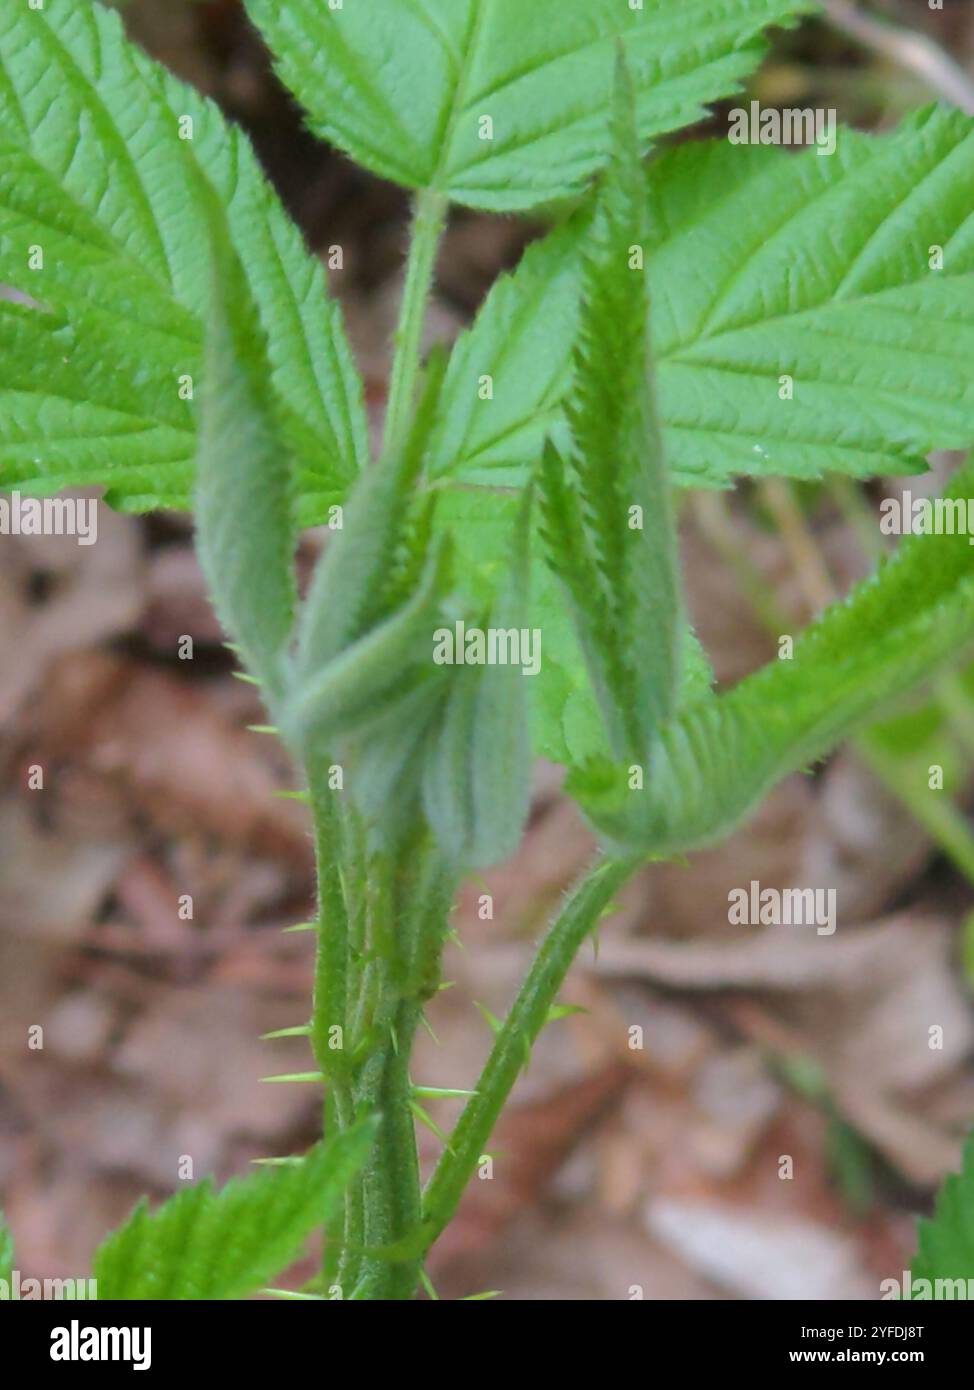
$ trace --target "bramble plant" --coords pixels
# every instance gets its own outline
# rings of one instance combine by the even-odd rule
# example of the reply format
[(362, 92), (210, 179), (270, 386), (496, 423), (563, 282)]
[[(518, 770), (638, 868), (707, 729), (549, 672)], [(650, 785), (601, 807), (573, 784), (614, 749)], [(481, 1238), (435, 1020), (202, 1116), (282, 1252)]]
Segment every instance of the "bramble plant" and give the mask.
[[(675, 516), (683, 489), (727, 487), (737, 478), (917, 473), (931, 449), (967, 448), (974, 439), (974, 123), (954, 110), (926, 108), (881, 138), (840, 129), (833, 154), (712, 141), (662, 150), (657, 143), (739, 88), (763, 54), (763, 30), (817, 9), (812, 0), (695, 0), (691, 24), (680, 0), (246, 0), (312, 130), (374, 173), (414, 191), (414, 216), (383, 441), (370, 462), (362, 386), (321, 270), (271, 192), (242, 133), (125, 39), (119, 17), (92, 0), (6, 0), (0, 19), (0, 276), (21, 298), (0, 303), (0, 485), (36, 495), (96, 483), (118, 509), (194, 508), (201, 560), (220, 619), (304, 777), (316, 835), (320, 911), (312, 1019), (284, 1032), (307, 1035), (324, 1096), (324, 1145), (214, 1193), (204, 1184), (134, 1217), (97, 1252), (100, 1297), (244, 1297), (274, 1278), (316, 1226), (327, 1232), (320, 1297), (411, 1299), (428, 1251), (450, 1220), (577, 953), (637, 868), (714, 843), (735, 829), (782, 777), (811, 764), (974, 641), (974, 551), (964, 534), (911, 535), (875, 576), (822, 616), (782, 659), (719, 695), (682, 603)], [(510, 855), (524, 830), (533, 753), (555, 760), (604, 849), (553, 922), (424, 1193), (413, 1126), (426, 1115), (409, 1067), (414, 1034), (440, 982), (440, 957), (462, 875)], [(451, 354), (422, 355), (423, 327), (450, 204), (499, 213), (545, 213), (555, 225), (497, 285)], [(292, 564), (301, 529), (324, 523), (332, 532), (304, 598)], [(974, 465), (954, 476), (949, 499), (974, 496)]]

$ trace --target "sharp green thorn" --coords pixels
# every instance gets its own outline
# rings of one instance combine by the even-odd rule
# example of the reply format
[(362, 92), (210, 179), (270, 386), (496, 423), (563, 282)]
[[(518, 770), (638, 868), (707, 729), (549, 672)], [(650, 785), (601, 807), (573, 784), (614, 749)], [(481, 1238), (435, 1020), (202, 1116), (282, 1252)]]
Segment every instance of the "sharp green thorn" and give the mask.
[(421, 1269), (419, 1277), (423, 1287), (432, 1301), (440, 1301), (439, 1297), (425, 1269)]
[(260, 682), (256, 678), (245, 672), (235, 672), (232, 673), (234, 678), (241, 682), (255, 686), (259, 686)]
[(415, 1084), (412, 1088), (413, 1094), (420, 1097), (436, 1099), (441, 1098), (465, 1098), (476, 1096), (478, 1092), (471, 1090), (429, 1087)]
[(546, 1025), (559, 1021), (564, 1018), (590, 1012), (582, 1006), (563, 1004), (553, 1004), (549, 1010), (546, 1019)]
[(450, 1146), (447, 1136), (425, 1110), (414, 1101), (410, 1100), (408, 1105), (415, 1118), (427, 1127), (445, 1146), (449, 1150)]
[(466, 1296), (458, 1301), (483, 1301), (493, 1299), (502, 1296), (502, 1291), (496, 1290), (492, 1290), (472, 1295)]
[(266, 1288), (261, 1291), (266, 1295), (271, 1296), (285, 1300), (296, 1301), (327, 1301), (323, 1295), (272, 1288)]
[(256, 1166), (278, 1167), (299, 1165), (303, 1160), (298, 1156), (282, 1156), (280, 1157), (271, 1157), (252, 1159), (251, 1163)]
[(260, 1078), (263, 1083), (303, 1083), (307, 1082), (322, 1083), (325, 1079), (324, 1074), (319, 1072), (301, 1073), (273, 1075)]
[(267, 725), (247, 725), (246, 727), (249, 732), (260, 734), (277, 735), (278, 731), (277, 726)]
[(268, 1032), (260, 1036), (260, 1041), (265, 1041), (296, 1037), (309, 1036), (311, 1032), (311, 1024), (301, 1025)]
[(305, 922), (286, 927), (283, 930), (284, 934), (298, 933), (303, 932), (313, 931), (317, 930), (318, 922)]
[(499, 1033), (503, 1026), (500, 1020), (494, 1015), (484, 1006), (477, 1001), (474, 1001), (475, 1006), (484, 1018), (495, 1035)]
[(433, 1029), (426, 1015), (424, 1013), (420, 1015), (420, 1022), (424, 1029), (435, 1044), (440, 1047), (440, 1041)]

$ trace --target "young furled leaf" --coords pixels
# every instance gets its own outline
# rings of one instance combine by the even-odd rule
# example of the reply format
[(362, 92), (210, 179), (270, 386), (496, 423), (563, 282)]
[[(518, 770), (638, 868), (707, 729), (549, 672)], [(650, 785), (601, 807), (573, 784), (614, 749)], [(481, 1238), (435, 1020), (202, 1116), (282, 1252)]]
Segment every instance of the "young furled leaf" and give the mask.
[(709, 103), (738, 89), (763, 52), (762, 29), (816, 8), (816, 0), (694, 0), (693, 24), (687, 24), (685, 0), (654, 0), (635, 8), (622, 0), (510, 0), (346, 0), (336, 8), (316, 0), (247, 0), (247, 10), (273, 49), (279, 73), (309, 113), (312, 129), (379, 175), (409, 187), (435, 189), (457, 202), (494, 211), (525, 211), (550, 201), (580, 194), (607, 156), (606, 125), (617, 39), (623, 41), (638, 93), (638, 130), (641, 143), (702, 118)]
[[(565, 603), (561, 584), (545, 561), (540, 543), (532, 547), (530, 582), (532, 627), (542, 630), (544, 654), (539, 674), (530, 680), (532, 744), (535, 754), (562, 764), (580, 763), (590, 756), (609, 755), (600, 713), (572, 619)], [(521, 505), (521, 494), (448, 486), (437, 488), (436, 533), (449, 535), (462, 562), (454, 579), (461, 588), (461, 601), (473, 613), (488, 609), (504, 579)], [(686, 703), (713, 687), (713, 674), (698, 641), (688, 628), (683, 635), (684, 667), (680, 702)]]
[(0, 6), (0, 258), (4, 281), (27, 298), (27, 306), (0, 302), (0, 486), (48, 493), (69, 485), (105, 484), (111, 502), (129, 509), (188, 505), (196, 445), (193, 400), (201, 369), (202, 313), (208, 299), (208, 211), (196, 190), (205, 176), (223, 207), (267, 336), (271, 378), (288, 442), (300, 460), (301, 519), (319, 519), (329, 503), (338, 502), (368, 453), (362, 389), (346, 343), (338, 308), (325, 295), (323, 274), (265, 181), (246, 137), (210, 102), (165, 72), (125, 38), (119, 17), (92, 0), (58, 0), (38, 9), (19, 2)]
[[(531, 755), (526, 684), (525, 653), (521, 647), (529, 609), (529, 545), (532, 499), (529, 491), (521, 504), (510, 568), (482, 631), (506, 644), (495, 665), (487, 653), (486, 664), (455, 666), (450, 674), (444, 709), (428, 739), (423, 768), (423, 805), (431, 828), (448, 858), (464, 868), (485, 867), (506, 858), (517, 847), (529, 808)], [(522, 661), (514, 661), (513, 643)], [(444, 629), (444, 634), (453, 641), (456, 635)]]
[(232, 246), (222, 210), (214, 202), (211, 221), (212, 281), (196, 484), (197, 547), (219, 618), (272, 700), (283, 692), (286, 656), (297, 598), (293, 564), (297, 530), (292, 517), (293, 465), (277, 423), (264, 337), (242, 266)]
[[(401, 704), (408, 698), (412, 715), (406, 736), (392, 761), (396, 766), (408, 759), (436, 699), (437, 673), (432, 663), (432, 633), (444, 609), (453, 566), (450, 540), (432, 534), (432, 502), (418, 495), (431, 419), (446, 364), (440, 354), (434, 354), (428, 366), (424, 388), (408, 438), (362, 474), (343, 513), (343, 524), (318, 563), (300, 620), (297, 652), (284, 722), (290, 738), (321, 753), (330, 743), (364, 731), (363, 749), (373, 737), (384, 747), (387, 731), (393, 738)], [(381, 770), (376, 785), (392, 790)]]
[(269, 1282), (295, 1259), (305, 1238), (337, 1209), (347, 1185), (364, 1165), (375, 1136), (375, 1121), (368, 1120), (314, 1149), (298, 1164), (263, 1167), (254, 1175), (231, 1181), (217, 1193), (209, 1180), (181, 1192), (153, 1212), (141, 1201), (125, 1224), (100, 1246), (94, 1257), (99, 1300), (219, 1300), (244, 1298)]
[(651, 361), (649, 312), (644, 265), (648, 255), (643, 181), (634, 121), (633, 97), (624, 62), (620, 60), (613, 114), (613, 151), (586, 248), (580, 331), (574, 353), (574, 385), (566, 411), (572, 442), (560, 452), (548, 441), (541, 471), (542, 516), (549, 563), (563, 584), (616, 757), (647, 758), (655, 726), (674, 712), (681, 674), (680, 644), (684, 622), (670, 486), (656, 412)]
[(342, 524), (317, 565), (301, 618), (295, 676), (298, 684), (322, 668), (396, 609), (396, 599), (404, 599), (403, 576), (411, 574), (416, 582), (428, 556), (429, 526), (416, 516), (416, 489), (422, 474), (429, 433), (445, 370), (445, 358), (438, 352), (431, 356), (411, 429), (404, 444), (390, 449), (376, 465), (363, 471), (343, 511)]
[[(911, 1267), (914, 1297), (918, 1297), (917, 1280), (928, 1280), (933, 1287), (925, 1296), (934, 1297), (936, 1292), (935, 1280), (949, 1281), (951, 1288), (942, 1296), (968, 1298), (974, 1279), (974, 1135), (965, 1146), (960, 1172), (948, 1176), (938, 1194), (933, 1218), (919, 1222), (918, 1237), (918, 1250)], [(963, 1280), (962, 1292), (957, 1294), (956, 1280)]]
[[(829, 610), (798, 640), (792, 660), (773, 662), (726, 694), (699, 702), (662, 727), (643, 789), (626, 791), (626, 769), (591, 766), (574, 774), (569, 783), (593, 820), (611, 841), (664, 858), (705, 846), (733, 830), (779, 780), (822, 757), (883, 706), (974, 645), (974, 550), (965, 534), (912, 534), (878, 573)], [(945, 497), (959, 502), (974, 497), (974, 463), (958, 472)]]
[(442, 685), (432, 661), (432, 635), (443, 612), (444, 594), (452, 564), (448, 547), (442, 539), (432, 548), (421, 582), (409, 599), (365, 634), (316, 667), (309, 661), (295, 672), (281, 718), (284, 734), (305, 751), (323, 753), (338, 740), (370, 728), (419, 688), (429, 690), (431, 700), (438, 685)]
[[(958, 112), (936, 107), (908, 117), (895, 131), (877, 137), (840, 128), (834, 156), (712, 142), (683, 144), (648, 166), (654, 248), (647, 264), (660, 421), (673, 482), (680, 486), (726, 486), (737, 476), (817, 477), (829, 471), (864, 477), (915, 471), (934, 448), (966, 448), (974, 439), (974, 381), (967, 365), (974, 354), (974, 241), (968, 227), (974, 196), (974, 121)], [(516, 272), (497, 281), (472, 328), (459, 340), (450, 363), (430, 450), (430, 477), (494, 487), (520, 486), (535, 468), (546, 435), (565, 441), (562, 405), (570, 387), (591, 216), (587, 209), (529, 249)], [(479, 379), (492, 380), (492, 399), (478, 399)]]

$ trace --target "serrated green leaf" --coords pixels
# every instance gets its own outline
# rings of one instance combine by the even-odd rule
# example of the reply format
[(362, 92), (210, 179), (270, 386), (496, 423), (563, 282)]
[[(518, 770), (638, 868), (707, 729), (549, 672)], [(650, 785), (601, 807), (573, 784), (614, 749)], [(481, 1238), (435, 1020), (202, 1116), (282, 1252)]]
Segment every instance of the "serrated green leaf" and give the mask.
[(461, 204), (497, 211), (521, 211), (580, 193), (607, 156), (606, 117), (612, 82), (616, 40), (623, 40), (638, 93), (639, 134), (642, 143), (700, 119), (709, 103), (736, 90), (763, 53), (762, 29), (817, 7), (813, 0), (694, 0), (693, 23), (687, 24), (685, 0), (650, 0), (638, 9), (621, 0), (510, 0), (346, 0), (336, 9), (318, 0), (247, 0), (248, 11), (274, 50), (278, 72), (309, 113), (311, 128), (379, 175), (414, 188), (435, 188)]
[[(367, 454), (367, 431), (360, 384), (347, 347), (338, 309), (325, 295), (323, 272), (267, 185), (245, 136), (207, 100), (170, 76), (125, 39), (118, 17), (91, 0), (59, 0), (40, 9), (9, 3), (0, 11), (0, 257), (4, 279), (39, 308), (0, 303), (0, 485), (47, 493), (69, 485), (106, 484), (112, 502), (132, 510), (188, 504), (196, 446), (193, 405), (179, 394), (201, 375), (202, 310), (207, 300), (207, 212), (193, 187), (203, 175), (226, 210), (231, 234), (256, 298), (288, 441), (301, 460), (302, 516), (316, 515), (341, 496)], [(31, 247), (43, 248), (43, 269), (28, 269)], [(192, 123), (192, 139), (179, 138), (182, 119)]]
[[(974, 550), (966, 535), (910, 535), (878, 573), (831, 608), (798, 639), (792, 660), (778, 660), (742, 682), (728, 694), (703, 700), (663, 727), (642, 789), (627, 786), (626, 769), (592, 766), (574, 773), (568, 782), (604, 834), (626, 847), (666, 858), (704, 846), (729, 833), (784, 776), (819, 759), (886, 704), (934, 674), (945, 663), (961, 659), (974, 642)], [(974, 463), (958, 472), (946, 496), (974, 500)]]
[(646, 221), (632, 91), (624, 61), (621, 57), (612, 114), (613, 150), (599, 193), (596, 214), (584, 254), (582, 310), (573, 359), (573, 385), (566, 407), (571, 443), (560, 452), (547, 440), (540, 476), (542, 526), (550, 566), (560, 579), (588, 665), (610, 743), (617, 757), (646, 758), (657, 723), (673, 714), (680, 690), (683, 607), (669, 479), (656, 407), (645, 269)]
[[(941, 107), (912, 115), (893, 133), (876, 137), (842, 129), (834, 157), (712, 142), (680, 146), (648, 166), (654, 226), (647, 256), (658, 395), (665, 446), (674, 480), (680, 486), (724, 486), (736, 476), (816, 477), (830, 470), (863, 477), (914, 471), (933, 448), (964, 448), (974, 439), (974, 221), (974, 120)], [(528, 250), (515, 274), (498, 280), (472, 329), (460, 339), (450, 364), (431, 450), (430, 474), (482, 485), (519, 486), (537, 463), (545, 435), (561, 428), (561, 405), (571, 380), (571, 347), (577, 336), (584, 248), (589, 234), (589, 213), (583, 213)], [(779, 376), (794, 376), (794, 400), (779, 400)], [(931, 247), (944, 248), (944, 270), (930, 269)], [(479, 399), (480, 377), (493, 377), (492, 400)]]
[(272, 698), (283, 691), (285, 659), (298, 595), (293, 560), (298, 535), (293, 518), (294, 467), (279, 429), (263, 332), (242, 266), (232, 246), (222, 209), (214, 202), (211, 219), (212, 275), (196, 484), (197, 551), (219, 618)]
[(103, 1243), (95, 1254), (94, 1271), (100, 1300), (218, 1300), (243, 1298), (265, 1285), (296, 1257), (305, 1238), (335, 1212), (347, 1185), (364, 1164), (374, 1139), (375, 1123), (370, 1120), (312, 1150), (299, 1165), (273, 1166), (248, 1177), (234, 1179), (217, 1193), (209, 1180), (179, 1193), (153, 1212), (140, 1202), (125, 1225)]
[[(912, 1263), (911, 1272), (914, 1288), (913, 1296), (917, 1297), (916, 1280), (966, 1281), (959, 1296), (953, 1287), (949, 1293), (942, 1291), (940, 1296), (968, 1298), (974, 1285), (974, 1136), (966, 1143), (960, 1172), (947, 1177), (938, 1194), (933, 1218), (919, 1222), (918, 1237), (918, 1251)], [(935, 1284), (929, 1296), (935, 1296)]]

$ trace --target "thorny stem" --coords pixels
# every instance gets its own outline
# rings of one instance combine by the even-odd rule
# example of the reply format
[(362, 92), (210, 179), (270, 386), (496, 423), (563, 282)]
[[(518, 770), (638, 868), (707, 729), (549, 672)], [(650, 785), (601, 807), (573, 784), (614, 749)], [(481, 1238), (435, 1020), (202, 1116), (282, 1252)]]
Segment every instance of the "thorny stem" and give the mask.
[[(327, 1081), (323, 1124), (326, 1134), (349, 1127), (354, 1122), (354, 1104), (344, 1049), (348, 1023), (349, 925), (348, 896), (342, 874), (342, 823), (335, 795), (322, 785), (316, 775), (310, 778), (318, 888), (318, 929), (312, 1025), (312, 1047), (319, 1066)], [(347, 1267), (362, 1242), (361, 1194), (358, 1184), (353, 1184), (345, 1200), (342, 1222), (326, 1232), (324, 1272), (326, 1286), (354, 1277), (354, 1270)]]
[(643, 856), (598, 861), (573, 892), (550, 928), (493, 1047), (475, 1091), (461, 1115), (426, 1190), (422, 1211), (430, 1246), (452, 1219), (463, 1193), (480, 1160), (491, 1133), (538, 1036), (568, 972), (586, 937), (592, 932), (617, 892), (647, 859)]
[(384, 977), (382, 1014), (377, 1047), (367, 1060), (355, 1093), (360, 1110), (380, 1114), (380, 1130), (364, 1176), (365, 1252), (356, 1298), (404, 1300), (414, 1296), (419, 1278), (421, 1250), (417, 1241), (421, 1217), (421, 1195), (409, 1061), (424, 1001), (436, 990), (441, 952), (458, 877), (423, 831), (397, 853), (388, 905), (395, 927)]
[[(343, 1220), (329, 1229), (323, 1270), (326, 1288), (338, 1282), (345, 1296), (371, 1300), (408, 1299), (414, 1294), (419, 1276), (419, 1250), (402, 1254), (405, 1243), (415, 1243), (420, 1223), (421, 1195), (408, 1060), (424, 1000), (436, 989), (440, 954), (456, 884), (456, 874), (442, 861), (425, 830), (397, 848), (367, 846), (364, 827), (340, 794), (317, 786), (313, 776), (312, 791), (320, 900), (318, 945), (312, 1039), (327, 1089), (324, 1114), (326, 1132), (345, 1130), (364, 1115), (377, 1115), (380, 1124), (367, 1167), (346, 1193)], [(334, 1028), (341, 1027), (340, 1046), (335, 1047)]]
[(393, 449), (405, 438), (412, 415), (421, 361), (422, 338), (440, 241), (445, 226), (448, 204), (446, 197), (434, 189), (422, 189), (415, 197), (412, 234), (399, 321), (395, 339), (396, 349), (391, 378), (384, 441), (385, 451)]
[(363, 1177), (364, 1223), (364, 1252), (356, 1298), (372, 1300), (404, 1300), (413, 1297), (419, 1276), (418, 1256), (395, 1258), (391, 1252), (418, 1228), (420, 1217), (420, 1183), (414, 1119), (410, 1108), (411, 1090), (409, 1060), (420, 1011), (416, 1000), (402, 1000), (397, 1008), (385, 1041), (367, 1060), (357, 1098), (364, 1112), (380, 1114), (379, 1131)]

